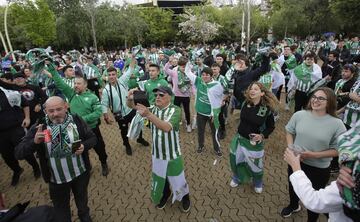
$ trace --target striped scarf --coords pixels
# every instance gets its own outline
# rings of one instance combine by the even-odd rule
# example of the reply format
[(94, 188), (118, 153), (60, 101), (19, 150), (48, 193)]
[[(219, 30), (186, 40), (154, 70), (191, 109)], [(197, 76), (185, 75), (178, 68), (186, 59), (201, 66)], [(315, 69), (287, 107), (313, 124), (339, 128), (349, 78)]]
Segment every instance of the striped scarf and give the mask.
[(355, 183), (355, 187), (350, 189), (344, 186), (340, 193), (343, 199), (343, 202), (346, 207), (353, 209), (360, 210), (360, 137), (359, 133), (360, 127), (360, 121), (358, 121), (355, 126), (354, 126), (349, 130), (343, 134), (339, 136), (338, 141), (339, 163), (344, 165), (352, 169), (352, 176)]
[(164, 160), (158, 159), (153, 156), (152, 159), (152, 170), (151, 199), (155, 204), (159, 204), (161, 199), (163, 195), (163, 190), (165, 186), (166, 178), (168, 178), (169, 183), (171, 187), (173, 195), (172, 200), (172, 204), (176, 200), (181, 201), (184, 196), (189, 193), (189, 187), (185, 179), (183, 158), (180, 156), (173, 160)]
[(243, 137), (238, 134), (232, 139), (230, 146), (230, 166), (234, 177), (239, 180), (240, 183), (245, 183), (250, 182), (252, 178), (256, 180), (262, 180), (263, 176), (263, 169), (264, 143), (262, 142), (258, 144), (254, 145), (251, 144), (249, 139)]
[(63, 123), (61, 124), (55, 124), (51, 122), (47, 115), (45, 118), (46, 123), (51, 133), (51, 143), (47, 144), (51, 146), (51, 152), (49, 152), (49, 156), (55, 158), (63, 158), (72, 154), (72, 143), (77, 140), (79, 139), (79, 135), (76, 124), (75, 123), (72, 116), (71, 115), (67, 115)]

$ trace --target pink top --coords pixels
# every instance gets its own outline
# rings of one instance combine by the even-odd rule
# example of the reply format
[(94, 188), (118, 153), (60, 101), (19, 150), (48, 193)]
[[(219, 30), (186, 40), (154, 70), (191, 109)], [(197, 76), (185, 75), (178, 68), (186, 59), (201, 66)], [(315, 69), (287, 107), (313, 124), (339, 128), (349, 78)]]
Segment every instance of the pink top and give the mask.
[(191, 97), (191, 89), (192, 87), (184, 93), (178, 88), (178, 67), (174, 68), (175, 69), (170, 69), (170, 64), (168, 61), (164, 67), (164, 69), (165, 73), (171, 77), (173, 88), (173, 93), (178, 97)]

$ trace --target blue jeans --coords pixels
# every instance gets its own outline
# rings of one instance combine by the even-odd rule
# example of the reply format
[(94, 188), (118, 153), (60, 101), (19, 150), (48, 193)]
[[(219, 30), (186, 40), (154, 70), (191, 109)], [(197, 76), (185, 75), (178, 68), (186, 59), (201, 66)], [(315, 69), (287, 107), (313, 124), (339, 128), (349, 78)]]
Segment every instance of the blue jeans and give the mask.
[[(262, 188), (263, 187), (263, 183), (262, 179), (257, 180), (253, 179), (253, 183), (254, 187), (258, 188)], [(233, 174), (232, 179), (235, 183), (240, 184), (240, 181), (238, 177), (234, 175)]]

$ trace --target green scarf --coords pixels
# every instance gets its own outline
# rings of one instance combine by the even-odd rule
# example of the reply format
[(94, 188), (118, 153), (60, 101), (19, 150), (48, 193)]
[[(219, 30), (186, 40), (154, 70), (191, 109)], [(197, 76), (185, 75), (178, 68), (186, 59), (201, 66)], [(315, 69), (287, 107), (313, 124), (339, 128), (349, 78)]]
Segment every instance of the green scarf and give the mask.
[(184, 93), (190, 89), (190, 80), (187, 76), (180, 72), (180, 70), (178, 70), (178, 87), (181, 92)]
[(51, 145), (51, 151), (49, 154), (50, 157), (57, 158), (62, 158), (68, 156), (72, 154), (72, 144), (73, 142), (78, 140), (79, 139), (79, 135), (76, 124), (75, 123), (72, 116), (71, 115), (67, 115), (63, 123), (59, 124), (55, 124), (51, 122), (47, 115), (45, 118), (46, 123), (51, 133), (51, 143), (47, 145)]
[(311, 81), (311, 76), (313, 71), (312, 66), (308, 67), (305, 63), (302, 63), (302, 64), (296, 67), (294, 71), (295, 75), (297, 79), (303, 81), (303, 82), (307, 82)]

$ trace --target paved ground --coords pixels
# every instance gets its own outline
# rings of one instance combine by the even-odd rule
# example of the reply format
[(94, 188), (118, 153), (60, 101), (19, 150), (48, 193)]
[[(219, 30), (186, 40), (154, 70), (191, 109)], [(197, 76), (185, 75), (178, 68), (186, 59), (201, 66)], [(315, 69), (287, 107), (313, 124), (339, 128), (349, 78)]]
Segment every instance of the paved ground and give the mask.
[[(145, 148), (132, 141), (133, 156), (127, 156), (122, 145), (119, 130), (115, 125), (109, 126), (102, 124), (101, 128), (107, 147), (111, 172), (107, 178), (100, 176), (100, 165), (95, 152), (91, 152), (91, 157), (93, 168), (89, 188), (89, 205), (91, 209), (91, 216), (95, 222), (112, 221), (206, 221), (210, 222), (225, 221), (306, 221), (306, 211), (304, 210), (288, 219), (284, 219), (279, 216), (279, 211), (288, 203), (288, 195), (286, 165), (282, 158), (285, 142), (284, 126), (290, 117), (290, 112), (282, 111), (280, 120), (276, 124), (276, 129), (266, 143), (264, 189), (263, 194), (256, 194), (250, 185), (244, 185), (234, 188), (229, 187), (230, 177), (228, 145), (236, 130), (239, 120), (239, 113), (235, 112), (229, 119), (226, 139), (221, 142), (225, 156), (217, 164), (213, 165), (215, 159), (210, 138), (206, 140), (206, 147), (204, 153), (196, 154), (197, 143), (195, 130), (190, 134), (186, 133), (185, 128), (181, 128), (181, 143), (185, 164), (185, 171), (187, 180), (190, 186), (190, 196), (192, 203), (191, 211), (187, 214), (180, 211), (180, 203), (168, 204), (164, 210), (156, 210), (150, 200), (151, 151), (149, 147)], [(51, 204), (48, 193), (48, 188), (42, 179), (35, 181), (30, 167), (22, 160), (21, 164), (25, 170), (16, 189), (10, 186), (11, 171), (0, 158), (0, 190), (6, 193), (8, 205), (13, 205), (20, 201), (31, 200), (31, 206), (46, 204)], [(74, 221), (78, 221), (73, 199), (71, 203)], [(145, 131), (145, 139), (150, 140), (149, 130)], [(320, 221), (326, 221), (323, 215)]]

